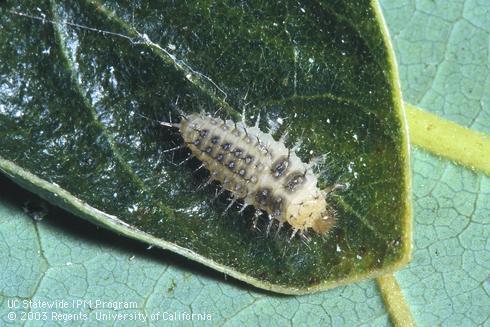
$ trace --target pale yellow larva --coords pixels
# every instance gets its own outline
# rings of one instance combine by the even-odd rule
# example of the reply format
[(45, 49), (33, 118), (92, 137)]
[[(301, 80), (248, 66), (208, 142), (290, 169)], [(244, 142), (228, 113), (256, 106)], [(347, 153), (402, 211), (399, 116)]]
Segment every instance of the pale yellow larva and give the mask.
[(332, 228), (335, 222), (334, 212), (327, 204), (324, 193), (317, 187), (317, 178), (314, 174), (310, 165), (302, 162), (294, 152), (289, 150), (282, 142), (274, 140), (271, 135), (263, 132), (257, 127), (249, 127), (242, 123), (235, 123), (230, 120), (225, 121), (201, 114), (191, 114), (182, 118), (181, 122), (171, 126), (178, 127), (184, 141), (195, 157), (200, 160), (210, 173), (210, 179), (220, 182), (223, 188), (231, 192), (235, 198), (244, 200), (245, 205), (251, 205), (258, 209), (265, 211), (270, 217), (278, 221), (280, 228), (286, 222), (293, 228), (292, 237), (298, 232), (302, 234), (310, 229), (319, 234), (325, 234)]

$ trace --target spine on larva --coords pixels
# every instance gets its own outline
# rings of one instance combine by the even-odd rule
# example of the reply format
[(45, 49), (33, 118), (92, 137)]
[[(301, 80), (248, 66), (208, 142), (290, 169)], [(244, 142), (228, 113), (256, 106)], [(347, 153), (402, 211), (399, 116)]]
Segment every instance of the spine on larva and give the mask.
[(179, 128), (184, 141), (196, 158), (202, 161), (211, 174), (210, 178), (221, 183), (223, 188), (229, 191), (236, 197), (242, 199), (246, 205), (251, 205), (266, 212), (282, 226), (285, 222), (289, 223), (295, 232), (302, 232), (311, 229), (320, 235), (329, 231), (334, 223), (333, 211), (329, 208), (322, 192), (317, 186), (317, 179), (310, 166), (302, 162), (293, 151), (289, 150), (282, 142), (275, 141), (270, 134), (264, 133), (257, 127), (249, 127), (241, 123), (235, 123), (229, 120), (225, 121), (200, 114), (190, 114), (181, 121)]

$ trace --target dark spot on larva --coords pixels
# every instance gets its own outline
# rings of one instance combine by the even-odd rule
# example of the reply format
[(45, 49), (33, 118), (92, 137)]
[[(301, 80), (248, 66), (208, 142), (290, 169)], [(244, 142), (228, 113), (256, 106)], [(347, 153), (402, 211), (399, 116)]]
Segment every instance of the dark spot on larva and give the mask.
[(223, 161), (224, 157), (223, 153), (219, 153), (215, 159), (219, 162), (221, 163)]
[(227, 142), (226, 142), (221, 145), (221, 146), (223, 150), (227, 151), (231, 148), (231, 144)]
[(251, 155), (247, 155), (244, 159), (246, 164), (251, 164), (253, 160), (253, 157)]
[(299, 186), (304, 183), (305, 179), (304, 175), (299, 173), (293, 173), (292, 175), (291, 173), (287, 180), (285, 185), (286, 189), (292, 192), (293, 192), (298, 189)]
[(255, 199), (257, 204), (262, 207), (266, 207), (267, 206), (269, 201), (269, 197), (271, 196), (271, 192), (269, 189), (265, 188), (264, 189), (260, 189), (256, 192)]
[(282, 214), (283, 202), (283, 198), (279, 197), (275, 197), (277, 198), (271, 198), (270, 204), (271, 212), (272, 210), (272, 215), (273, 217), (277, 217), (281, 215)]
[(220, 140), (219, 136), (213, 136), (211, 139), (211, 143), (216, 145), (217, 144), (219, 143), (219, 138)]
[(235, 156), (236, 157), (238, 158), (242, 155), (243, 151), (243, 150), (239, 148), (235, 148), (233, 152)]
[(236, 165), (234, 161), (230, 161), (227, 165), (228, 168), (232, 171), (233, 171)]
[(289, 160), (286, 158), (281, 158), (274, 163), (272, 167), (272, 172), (275, 178), (276, 177), (277, 178), (283, 176), (285, 173), (289, 165)]
[(202, 137), (206, 137), (208, 135), (209, 131), (207, 129), (203, 129), (199, 131), (199, 135)]
[(200, 139), (197, 139), (192, 143), (197, 146), (198, 145), (202, 142), (201, 141)]
[(236, 184), (234, 188), (234, 192), (239, 196), (237, 197), (243, 198), (247, 196), (247, 189), (243, 184), (239, 183), (237, 184)]
[(206, 149), (206, 153), (209, 154), (211, 153), (213, 149), (211, 148), (213, 147), (207, 147)]
[(243, 175), (244, 177), (246, 173), (245, 169), (240, 169), (238, 173), (239, 175), (243, 177)]

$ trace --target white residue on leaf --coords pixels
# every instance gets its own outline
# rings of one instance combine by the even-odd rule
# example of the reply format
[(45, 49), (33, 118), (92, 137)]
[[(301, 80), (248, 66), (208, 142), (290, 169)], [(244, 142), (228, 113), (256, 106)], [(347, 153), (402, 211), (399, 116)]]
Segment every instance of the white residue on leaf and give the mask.
[(17, 109), (13, 112), (13, 116), (17, 118), (19, 118), (23, 116), (24, 116), (24, 112), (22, 110), (18, 109)]
[(112, 65), (109, 69), (110, 77), (109, 76), (109, 81), (114, 89), (117, 87), (118, 83), (116, 77), (114, 73), (115, 70), (113, 66)]
[(350, 173), (354, 172), (353, 171), (354, 162), (352, 161), (350, 162), (349, 163), (349, 164), (347, 168), (349, 172)]
[(131, 214), (132, 213), (138, 210), (138, 205), (136, 204), (131, 205), (133, 206), (128, 207), (127, 211), (128, 210)]

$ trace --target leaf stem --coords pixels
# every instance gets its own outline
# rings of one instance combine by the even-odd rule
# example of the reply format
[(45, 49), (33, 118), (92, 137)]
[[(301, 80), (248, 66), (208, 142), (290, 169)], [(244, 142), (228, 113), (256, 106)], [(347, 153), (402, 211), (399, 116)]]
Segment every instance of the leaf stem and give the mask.
[(447, 158), (471, 169), (477, 171), (490, 175), (490, 137), (482, 133), (474, 131), (458, 124), (442, 118), (421, 109), (409, 103), (405, 103), (406, 112), (409, 125), (410, 140), (412, 144), (420, 147), (437, 155)]
[(378, 278), (377, 279), (378, 286), (392, 322), (395, 327), (401, 327), (416, 326), (412, 316), (409, 308), (404, 298), (403, 294), (397, 281), (393, 274), (388, 274), (390, 275), (385, 275)]

